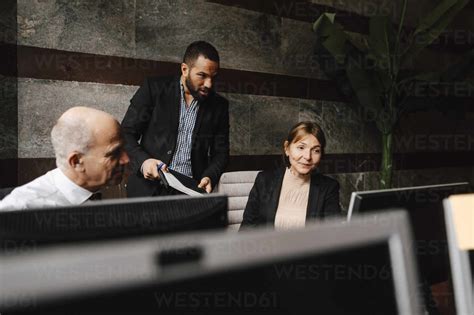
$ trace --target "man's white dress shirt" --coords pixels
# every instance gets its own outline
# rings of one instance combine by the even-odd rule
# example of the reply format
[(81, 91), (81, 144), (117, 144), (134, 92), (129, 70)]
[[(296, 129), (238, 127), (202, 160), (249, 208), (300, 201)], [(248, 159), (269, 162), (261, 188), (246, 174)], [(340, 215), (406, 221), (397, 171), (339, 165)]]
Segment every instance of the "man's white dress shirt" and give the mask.
[(22, 186), (16, 188), (0, 202), (0, 210), (10, 210), (53, 207), (64, 206), (78, 205), (83, 203), (91, 197), (92, 193), (71, 181), (60, 169), (57, 168)]

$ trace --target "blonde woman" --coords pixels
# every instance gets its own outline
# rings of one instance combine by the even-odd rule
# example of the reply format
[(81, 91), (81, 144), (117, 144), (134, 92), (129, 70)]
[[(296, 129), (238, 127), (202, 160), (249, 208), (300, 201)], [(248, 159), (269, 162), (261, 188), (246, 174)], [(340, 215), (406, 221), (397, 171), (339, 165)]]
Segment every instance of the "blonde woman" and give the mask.
[(339, 215), (341, 212), (339, 204), (339, 185), (337, 181), (314, 171), (318, 166), (323, 156), (326, 140), (323, 132), (320, 126), (312, 122), (300, 122), (292, 128), (283, 144), (284, 158), (286, 167), (259, 173), (250, 194), (244, 213), (241, 230), (248, 228), (267, 225), (273, 226), (278, 230), (283, 230), (304, 227), (307, 221), (314, 218), (322, 218)]

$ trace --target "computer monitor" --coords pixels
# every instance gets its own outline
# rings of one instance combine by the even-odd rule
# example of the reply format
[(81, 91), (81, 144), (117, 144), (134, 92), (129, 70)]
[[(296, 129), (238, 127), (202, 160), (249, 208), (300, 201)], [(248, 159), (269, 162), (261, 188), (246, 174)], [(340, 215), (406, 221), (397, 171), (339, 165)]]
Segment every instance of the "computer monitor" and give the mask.
[(414, 257), (409, 245), (411, 233), (406, 214), (401, 211), (357, 218), (351, 222), (329, 221), (307, 225), (306, 229), (283, 232), (265, 229), (241, 233), (217, 232), (198, 232), (191, 234), (116, 241), (55, 248), (46, 248), (39, 251), (0, 257), (0, 313), (7, 314), (11, 312), (52, 312), (57, 314), (69, 310), (77, 314), (104, 313), (203, 314), (302, 314), (310, 312), (325, 314), (421, 314)]
[(227, 223), (227, 197), (219, 194), (210, 194), (196, 197), (184, 196), (175, 196), (136, 198), (91, 202), (78, 206), (0, 212), (0, 251), (18, 249), (70, 242), (91, 241), (100, 239), (136, 236), (150, 234), (161, 234), (226, 227)]
[(470, 189), (468, 182), (399, 188), (380, 190), (352, 192), (347, 219), (351, 220), (356, 214), (383, 210), (387, 210), (393, 208), (403, 208), (408, 211), (414, 235), (414, 246), (417, 256), (421, 278), (429, 285), (449, 280), (449, 261), (442, 201), (450, 195), (468, 192)]
[[(474, 280), (474, 250), (461, 249), (459, 243), (454, 219), (453, 206), (449, 198), (443, 201), (448, 242), (449, 254), (451, 266), (451, 275), (454, 293), (454, 297), (457, 314), (474, 314), (474, 292), (473, 288)], [(466, 210), (474, 212), (474, 195), (471, 195)], [(474, 222), (470, 222), (470, 229), (474, 230)]]

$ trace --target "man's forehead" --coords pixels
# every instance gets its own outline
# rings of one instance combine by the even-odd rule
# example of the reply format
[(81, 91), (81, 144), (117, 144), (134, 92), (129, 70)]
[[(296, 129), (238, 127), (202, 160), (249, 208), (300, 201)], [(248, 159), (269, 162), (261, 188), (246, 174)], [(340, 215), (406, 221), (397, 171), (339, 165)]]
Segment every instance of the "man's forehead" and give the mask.
[(206, 69), (212, 71), (217, 71), (219, 68), (219, 63), (215, 61), (213, 61), (201, 55), (193, 62), (192, 66), (191, 64), (191, 69), (195, 69), (195, 71), (204, 70)]
[(106, 145), (108, 146), (123, 142), (123, 139), (122, 134), (119, 128), (116, 128), (113, 127), (109, 128), (102, 128), (95, 133), (95, 141), (97, 144)]

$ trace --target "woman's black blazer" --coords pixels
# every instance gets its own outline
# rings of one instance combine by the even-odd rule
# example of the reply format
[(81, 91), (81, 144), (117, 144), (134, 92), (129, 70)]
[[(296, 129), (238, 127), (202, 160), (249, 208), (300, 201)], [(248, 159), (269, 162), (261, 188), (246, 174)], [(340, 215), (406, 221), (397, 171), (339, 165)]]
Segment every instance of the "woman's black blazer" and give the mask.
[[(244, 212), (242, 224), (240, 229), (265, 225), (273, 226), (275, 219), (277, 209), (285, 170), (285, 168), (280, 168), (275, 170), (260, 172), (257, 176), (253, 187), (251, 190), (247, 204)], [(309, 197), (306, 216), (307, 221), (313, 218), (325, 218), (331, 216), (337, 216), (341, 214), (339, 202), (339, 183), (333, 179), (318, 173), (311, 174)]]

